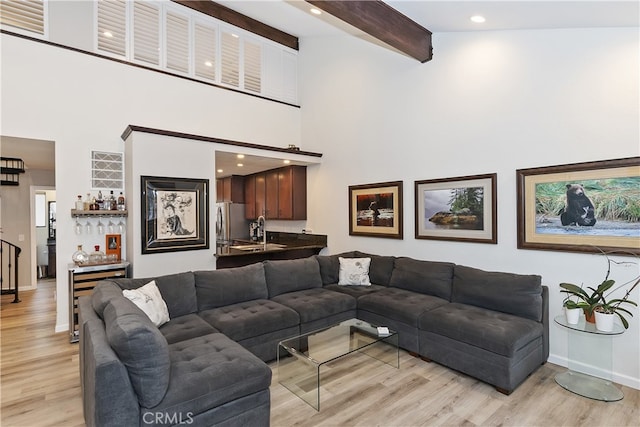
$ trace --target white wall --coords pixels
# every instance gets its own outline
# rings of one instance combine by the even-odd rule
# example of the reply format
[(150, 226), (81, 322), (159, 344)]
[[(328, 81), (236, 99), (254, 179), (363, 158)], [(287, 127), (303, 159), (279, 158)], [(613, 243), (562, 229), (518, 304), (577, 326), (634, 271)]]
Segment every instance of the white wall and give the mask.
[[(539, 274), (551, 289), (550, 317), (561, 314), (561, 295), (557, 284), (564, 281), (594, 285), (604, 279), (605, 265), (596, 255), (516, 249), (516, 169), (636, 156), (640, 155), (638, 28), (448, 33), (434, 35), (434, 60), (423, 64), (355, 38), (304, 39), (300, 50), (303, 149), (324, 152), (323, 165), (309, 172), (309, 222), (317, 233), (329, 234), (329, 253), (355, 249), (381, 254), (405, 255), (423, 259), (450, 261), (489, 270)], [(498, 245), (414, 239), (414, 181), (488, 173), (497, 172)], [(395, 180), (404, 181), (404, 240), (348, 236), (348, 186)], [(640, 326), (637, 308), (629, 330), (613, 340), (615, 380), (640, 389)], [(565, 364), (567, 356), (567, 332), (551, 323), (551, 362)], [(618, 282), (638, 272), (637, 268), (621, 270)], [(631, 297), (639, 302), (639, 288)]]
[[(90, 150), (123, 152), (125, 145), (120, 136), (129, 124), (267, 145), (285, 147), (289, 144), (300, 145), (300, 109), (293, 107), (174, 77), (2, 34), (1, 40), (2, 135), (56, 141), (57, 234), (57, 313), (56, 332), (68, 330), (68, 289), (67, 266), (79, 240), (73, 230), (74, 220), (67, 213), (73, 208), (77, 195), (90, 191)], [(177, 146), (165, 155), (183, 172), (193, 160)], [(104, 237), (96, 235), (95, 244), (104, 245)], [(187, 262), (175, 267), (184, 270), (190, 269), (191, 265)], [(139, 194), (124, 194), (130, 201)], [(205, 256), (212, 260), (215, 247)], [(215, 172), (212, 168), (210, 178), (214, 180)], [(194, 175), (202, 176), (202, 171), (194, 171)]]

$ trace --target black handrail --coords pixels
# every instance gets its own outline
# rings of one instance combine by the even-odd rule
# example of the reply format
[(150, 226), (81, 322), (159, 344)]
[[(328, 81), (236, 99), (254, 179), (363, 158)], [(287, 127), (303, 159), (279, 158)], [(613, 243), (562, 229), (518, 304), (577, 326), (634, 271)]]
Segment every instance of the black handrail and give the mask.
[[(18, 295), (19, 281), (19, 256), (21, 252), (21, 248), (11, 243), (4, 240), (0, 240), (0, 286), (1, 294), (14, 294), (14, 299), (11, 303), (16, 303), (21, 302)], [(5, 266), (8, 271), (7, 273), (8, 285), (5, 290)], [(5, 259), (5, 251), (8, 252), (6, 262)], [(12, 289), (12, 283), (14, 286)]]

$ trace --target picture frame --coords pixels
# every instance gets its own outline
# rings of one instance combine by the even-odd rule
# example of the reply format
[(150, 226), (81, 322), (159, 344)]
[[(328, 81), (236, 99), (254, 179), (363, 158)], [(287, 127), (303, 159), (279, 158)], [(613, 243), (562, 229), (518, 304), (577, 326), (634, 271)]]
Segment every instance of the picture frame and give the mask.
[(517, 248), (524, 249), (599, 253), (603, 251), (623, 255), (640, 255), (640, 220), (637, 215), (640, 207), (640, 157), (624, 158), (516, 170), (517, 188)]
[(403, 185), (402, 181), (387, 182), (349, 186), (349, 235), (399, 239), (403, 239)]
[(107, 257), (107, 260), (117, 261), (121, 260), (121, 234), (105, 234), (105, 253)]
[(209, 249), (209, 179), (174, 178), (165, 177), (141, 176), (141, 220), (142, 254), (205, 249)]
[(415, 181), (415, 239), (424, 239), (497, 244), (497, 192), (496, 187), (497, 173), (485, 174)]

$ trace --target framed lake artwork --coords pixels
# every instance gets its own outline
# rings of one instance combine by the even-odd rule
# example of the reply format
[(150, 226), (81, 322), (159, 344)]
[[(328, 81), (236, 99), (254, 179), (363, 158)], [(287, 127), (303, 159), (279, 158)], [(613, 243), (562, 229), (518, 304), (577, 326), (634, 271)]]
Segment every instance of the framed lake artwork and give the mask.
[(627, 158), (524, 169), (516, 170), (518, 210), (518, 248), (529, 249), (598, 253), (602, 251), (624, 255), (640, 255), (640, 157)]
[(403, 239), (402, 181), (380, 183), (349, 186), (349, 235)]
[(209, 179), (200, 179), (141, 176), (142, 240), (142, 254), (204, 249), (209, 249)]
[(497, 244), (497, 221), (496, 174), (490, 174), (415, 181), (415, 239), (422, 239), (445, 240)]

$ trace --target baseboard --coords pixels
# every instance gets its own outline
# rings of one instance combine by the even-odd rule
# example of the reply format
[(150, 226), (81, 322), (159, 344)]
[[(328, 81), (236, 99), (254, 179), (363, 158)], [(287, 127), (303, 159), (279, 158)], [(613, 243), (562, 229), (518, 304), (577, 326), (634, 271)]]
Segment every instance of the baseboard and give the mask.
[[(639, 390), (640, 390), (640, 378), (636, 378), (616, 372), (610, 372), (595, 366), (572, 361), (572, 369), (576, 371), (601, 378), (608, 379), (615, 383)], [(550, 354), (547, 362), (568, 368), (568, 358)]]
[(69, 324), (67, 323), (65, 324), (57, 324), (55, 327), (55, 333), (66, 332), (70, 331), (69, 330)]

